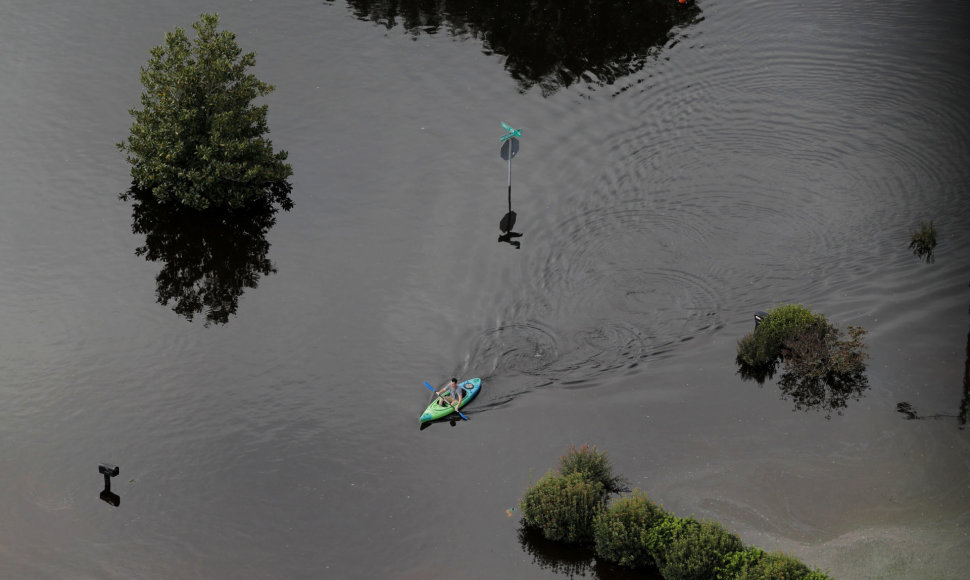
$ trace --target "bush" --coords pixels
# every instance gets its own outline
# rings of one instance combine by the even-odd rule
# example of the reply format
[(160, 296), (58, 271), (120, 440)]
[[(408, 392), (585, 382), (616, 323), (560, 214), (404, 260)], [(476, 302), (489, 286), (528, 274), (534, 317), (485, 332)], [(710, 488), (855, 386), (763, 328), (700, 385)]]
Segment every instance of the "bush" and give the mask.
[(589, 481), (599, 482), (602, 486), (605, 493), (616, 493), (623, 490), (625, 482), (623, 478), (614, 474), (613, 467), (606, 452), (599, 452), (595, 446), (586, 444), (578, 448), (569, 445), (566, 453), (560, 457), (559, 468), (559, 473), (564, 476), (570, 475), (574, 473), (580, 473)]
[(161, 202), (176, 201), (199, 210), (211, 207), (243, 207), (253, 198), (268, 197), (285, 209), (292, 205), (286, 188), (279, 187), (292, 173), (285, 150), (274, 154), (271, 141), (262, 136), (268, 132), (267, 105), (253, 106), (252, 101), (271, 92), (274, 88), (246, 71), (255, 64), (255, 53), (243, 54), (230, 31), (217, 31), (218, 15), (204, 14), (193, 26), (197, 33), (197, 39), (191, 43), (181, 27), (165, 35), (165, 45), (153, 47), (148, 65), (140, 70), (144, 90), (141, 99), (142, 108), (128, 111), (135, 118), (128, 139), (118, 144), (131, 166), (131, 175), (136, 188), (151, 191)]
[(695, 526), (700, 524), (692, 518), (680, 518), (664, 511), (661, 518), (654, 522), (647, 532), (644, 539), (647, 551), (651, 554), (659, 569), (665, 561), (667, 550), (673, 539), (679, 536), (684, 528)]
[(609, 508), (599, 513), (593, 521), (593, 532), (596, 552), (599, 557), (626, 567), (637, 568), (655, 565), (655, 558), (647, 538), (652, 527), (670, 516), (665, 511), (650, 500), (645, 493), (635, 489), (632, 496), (616, 500)]
[(732, 553), (743, 550), (743, 544), (737, 535), (726, 530), (721, 524), (711, 521), (698, 522), (690, 519), (690, 523), (681, 526), (666, 545), (659, 562), (659, 569), (665, 580), (709, 580), (716, 577), (716, 571), (720, 568), (725, 557)]
[(813, 313), (802, 305), (780, 305), (770, 310), (762, 323), (756, 327), (754, 331), (740, 340), (738, 347), (738, 362), (753, 367), (762, 367), (772, 365), (782, 354), (782, 349), (787, 341), (799, 331), (813, 326), (826, 325), (825, 317)]
[(538, 529), (546, 539), (571, 543), (587, 542), (592, 540), (593, 533), (592, 526), (594, 518), (604, 507), (605, 494), (601, 483), (592, 481), (579, 472), (566, 475), (555, 475), (550, 472), (533, 487), (527, 491), (520, 504), (525, 524)]
[(930, 263), (934, 261), (933, 251), (937, 244), (936, 237), (937, 233), (932, 220), (927, 224), (921, 221), (918, 229), (912, 232), (911, 237), (910, 249), (912, 249), (915, 256)]
[(844, 408), (848, 399), (858, 400), (869, 385), (865, 375), (867, 355), (864, 342), (865, 329), (849, 325), (847, 334), (824, 318), (799, 305), (782, 305), (770, 311), (761, 324), (738, 342), (737, 361), (742, 379), (753, 379), (761, 383), (774, 374), (778, 364), (783, 363), (785, 371), (779, 381), (783, 395), (796, 401), (796, 408), (818, 408), (827, 412)]
[(744, 550), (734, 552), (726, 555), (722, 560), (721, 565), (717, 568), (715, 577), (719, 580), (738, 580), (742, 578), (747, 578), (743, 574), (756, 565), (766, 554), (763, 550), (755, 547), (750, 547)]
[(796, 558), (778, 552), (768, 553), (756, 548), (750, 548), (746, 551), (730, 554), (725, 558), (723, 567), (718, 571), (717, 578), (723, 580), (831, 580), (827, 575), (817, 570), (813, 570)]

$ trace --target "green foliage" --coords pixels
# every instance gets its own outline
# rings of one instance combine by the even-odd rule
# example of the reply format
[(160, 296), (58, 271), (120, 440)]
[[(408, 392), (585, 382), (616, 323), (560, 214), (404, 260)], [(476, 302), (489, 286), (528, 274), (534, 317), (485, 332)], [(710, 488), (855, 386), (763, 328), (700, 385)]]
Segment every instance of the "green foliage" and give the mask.
[(769, 311), (768, 315), (760, 325), (751, 333), (739, 341), (738, 352), (738, 361), (754, 367), (770, 365), (781, 356), (784, 344), (797, 332), (811, 326), (827, 324), (824, 317), (813, 313), (802, 305), (781, 305)]
[(918, 258), (924, 259), (929, 263), (934, 262), (933, 251), (937, 243), (936, 237), (937, 233), (932, 220), (927, 224), (921, 221), (918, 229), (912, 232), (910, 247)]
[(647, 567), (655, 564), (655, 555), (650, 549), (648, 538), (651, 528), (656, 524), (671, 516), (650, 500), (645, 493), (639, 490), (634, 490), (632, 496), (618, 499), (608, 508), (597, 515), (593, 523), (593, 532), (596, 552), (599, 557), (626, 567), (635, 568)]
[(737, 535), (726, 530), (721, 524), (711, 521), (693, 522), (693, 524), (683, 526), (676, 532), (667, 545), (660, 562), (659, 569), (666, 580), (709, 580), (715, 577), (717, 571), (726, 555), (743, 550), (743, 544)]
[(659, 567), (665, 561), (668, 548), (672, 541), (681, 534), (684, 529), (699, 524), (694, 518), (681, 518), (665, 512), (648, 530), (644, 540), (647, 549)]
[(813, 570), (796, 558), (779, 552), (768, 553), (756, 548), (750, 548), (746, 551), (730, 554), (724, 558), (722, 567), (717, 571), (717, 579), (722, 580), (831, 580), (829, 576), (818, 570)]
[(720, 565), (716, 570), (716, 580), (737, 580), (744, 577), (743, 575), (750, 569), (754, 567), (767, 553), (757, 547), (747, 547), (749, 548), (725, 555)]
[(270, 131), (266, 121), (268, 105), (254, 106), (252, 101), (271, 92), (274, 88), (246, 71), (255, 64), (255, 53), (242, 53), (231, 31), (217, 31), (218, 15), (204, 14), (193, 26), (198, 35), (192, 43), (181, 28), (166, 34), (165, 44), (152, 49), (148, 65), (140, 70), (144, 91), (141, 98), (142, 108), (128, 111), (134, 118), (128, 139), (118, 144), (131, 166), (131, 175), (137, 188), (151, 191), (161, 202), (178, 201), (197, 210), (212, 207), (242, 207), (252, 199), (266, 196), (286, 209), (292, 207), (287, 188), (279, 186), (293, 173), (284, 150), (274, 154), (271, 141), (263, 136)]
[(612, 465), (607, 453), (598, 451), (595, 446), (585, 444), (580, 447), (569, 446), (566, 453), (560, 457), (559, 468), (559, 473), (564, 476), (580, 472), (588, 480), (600, 483), (606, 493), (616, 493), (622, 490), (625, 483), (622, 477), (615, 475)]
[(568, 475), (555, 475), (550, 472), (535, 485), (527, 491), (520, 504), (525, 524), (538, 529), (546, 539), (571, 543), (589, 542), (593, 534), (592, 526), (594, 518), (604, 507), (605, 494), (601, 483), (588, 480), (583, 473), (572, 473)]

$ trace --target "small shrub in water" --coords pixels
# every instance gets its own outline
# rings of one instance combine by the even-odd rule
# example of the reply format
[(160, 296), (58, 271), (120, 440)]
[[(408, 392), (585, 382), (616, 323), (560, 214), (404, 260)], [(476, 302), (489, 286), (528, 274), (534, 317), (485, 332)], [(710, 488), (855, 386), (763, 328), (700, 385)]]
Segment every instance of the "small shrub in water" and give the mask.
[(932, 220), (927, 224), (921, 221), (918, 229), (912, 232), (910, 247), (918, 258), (924, 259), (929, 263), (934, 262), (933, 251), (937, 244), (936, 235), (936, 231)]
[(525, 524), (539, 530), (545, 539), (570, 543), (589, 542), (592, 538), (592, 525), (594, 518), (604, 507), (605, 494), (601, 483), (588, 480), (583, 473), (574, 473), (567, 475), (556, 475), (549, 473), (534, 486), (527, 491), (520, 504)]
[(605, 560), (631, 568), (649, 567), (655, 564), (654, 554), (650, 550), (648, 535), (654, 525), (671, 516), (650, 500), (645, 493), (635, 489), (632, 496), (618, 499), (607, 509), (599, 513), (594, 520), (593, 527), (596, 554)]
[(754, 331), (740, 340), (738, 347), (738, 362), (753, 367), (759, 367), (771, 365), (781, 356), (783, 347), (786, 341), (798, 331), (807, 327), (826, 323), (825, 318), (813, 312), (801, 305), (780, 305), (768, 312), (768, 316), (764, 320)]
[(613, 467), (606, 452), (599, 451), (595, 446), (585, 445), (578, 448), (570, 446), (565, 454), (560, 458), (559, 473), (564, 476), (579, 472), (588, 480), (600, 483), (605, 493), (616, 493), (622, 490), (625, 482), (623, 478), (614, 474)]
[(756, 548), (750, 548), (742, 552), (736, 552), (728, 555), (724, 558), (722, 567), (717, 571), (717, 578), (721, 580), (831, 580), (829, 576), (819, 570), (812, 570), (797, 558), (778, 552), (768, 553)]
[(690, 525), (684, 525), (675, 533), (667, 545), (658, 569), (666, 580), (709, 580), (716, 577), (716, 572), (721, 566), (725, 556), (744, 549), (740, 538), (735, 534), (727, 531), (721, 524), (712, 521), (694, 522)]

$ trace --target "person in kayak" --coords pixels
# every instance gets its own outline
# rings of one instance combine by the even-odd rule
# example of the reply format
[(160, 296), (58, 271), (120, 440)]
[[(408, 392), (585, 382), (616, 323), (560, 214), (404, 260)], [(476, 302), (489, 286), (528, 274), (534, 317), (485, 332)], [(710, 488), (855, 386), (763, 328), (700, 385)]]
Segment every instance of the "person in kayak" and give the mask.
[(463, 399), (464, 389), (460, 388), (456, 378), (451, 378), (450, 383), (436, 393), (441, 397), (443, 402), (450, 404), (457, 409)]

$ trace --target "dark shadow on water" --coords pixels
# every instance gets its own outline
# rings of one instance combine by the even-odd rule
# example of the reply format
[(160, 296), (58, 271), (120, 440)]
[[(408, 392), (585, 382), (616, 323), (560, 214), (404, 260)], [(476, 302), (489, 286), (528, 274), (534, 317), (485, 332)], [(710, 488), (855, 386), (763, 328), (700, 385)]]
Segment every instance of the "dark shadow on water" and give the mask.
[(511, 183), (511, 162), (516, 156), (519, 150), (519, 142), (517, 138), (512, 138), (505, 141), (500, 148), (500, 157), (509, 162), (509, 179), (507, 191), (508, 212), (500, 219), (499, 228), (502, 233), (498, 238), (498, 243), (507, 243), (511, 245), (516, 249), (521, 249), (521, 243), (515, 239), (520, 237), (524, 234), (512, 231), (516, 223), (517, 218), (517, 214), (512, 208)]
[(523, 92), (538, 85), (545, 96), (579, 82), (605, 86), (640, 70), (675, 37), (674, 29), (700, 22), (701, 10), (693, 0), (681, 4), (675, 0), (604, 0), (600, 2), (576, 2), (549, 0), (445, 0), (439, 3), (420, 0), (348, 0), (349, 8), (358, 19), (372, 21), (390, 30), (400, 24), (410, 35), (435, 34), (444, 31), (456, 38), (472, 37), (481, 40), (485, 54), (494, 53), (505, 57), (504, 66)]
[(419, 430), (422, 431), (430, 427), (431, 425), (445, 423), (449, 424), (451, 427), (455, 427), (458, 423), (464, 421), (457, 416), (455, 417), (448, 417), (430, 421), (420, 423)]
[(963, 430), (967, 427), (968, 417), (970, 414), (970, 332), (968, 332), (966, 348), (966, 352), (962, 391), (962, 396), (957, 415), (943, 413), (925, 414), (920, 414), (918, 410), (911, 404), (907, 402), (898, 402), (896, 410), (905, 416), (907, 420), (919, 420), (949, 418), (956, 418), (959, 429)]
[(123, 200), (132, 201), (132, 232), (146, 236), (144, 244), (135, 250), (135, 254), (153, 262), (160, 262), (162, 266), (156, 277), (158, 304), (171, 305), (173, 310), (190, 321), (204, 312), (205, 325), (226, 323), (236, 313), (240, 297), (247, 288), (256, 288), (260, 277), (275, 273), (276, 269), (267, 256), (270, 246), (265, 236), (275, 223), (278, 208), (271, 199), (287, 199), (291, 186), (286, 183), (276, 186), (273, 193), (240, 209), (210, 209), (199, 211), (174, 203), (161, 203), (150, 193), (133, 188), (121, 196)]
[(634, 571), (599, 560), (591, 548), (547, 540), (541, 536), (541, 532), (523, 525), (518, 529), (518, 540), (524, 551), (531, 556), (534, 564), (543, 569), (565, 578), (578, 578), (587, 577), (602, 580), (664, 580), (656, 569)]
[(516, 213), (511, 210), (511, 195), (509, 198), (509, 211), (501, 218), (499, 227), (502, 233), (498, 238), (498, 243), (507, 243), (511, 245), (516, 249), (520, 249), (522, 243), (515, 239), (521, 237), (522, 233), (511, 231), (515, 224), (516, 220)]

